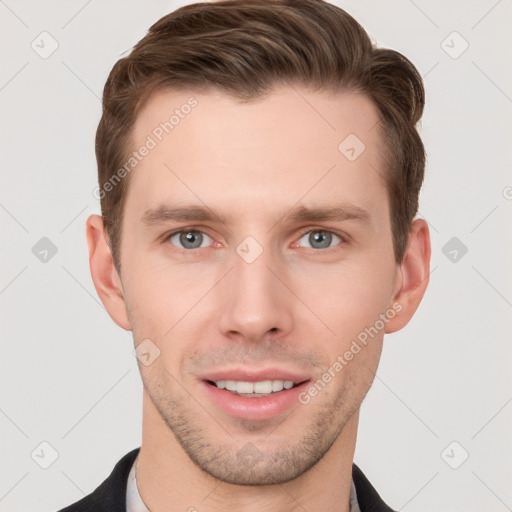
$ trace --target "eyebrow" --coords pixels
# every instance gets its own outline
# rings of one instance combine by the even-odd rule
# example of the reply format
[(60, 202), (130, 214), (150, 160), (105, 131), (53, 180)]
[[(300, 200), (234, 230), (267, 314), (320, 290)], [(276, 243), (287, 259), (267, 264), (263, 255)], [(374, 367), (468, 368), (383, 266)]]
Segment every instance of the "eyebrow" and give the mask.
[[(161, 224), (171, 221), (198, 221), (202, 222), (206, 221), (227, 224), (227, 218), (205, 206), (199, 205), (187, 205), (176, 207), (163, 204), (156, 208), (147, 210), (141, 217), (141, 222), (147, 226), (152, 226)], [(287, 213), (282, 213), (276, 223), (287, 217), (293, 222), (316, 221), (336, 221), (355, 220), (368, 223), (370, 219), (370, 215), (367, 210), (351, 204), (342, 204), (333, 206), (308, 208), (310, 207), (300, 206), (293, 208)]]

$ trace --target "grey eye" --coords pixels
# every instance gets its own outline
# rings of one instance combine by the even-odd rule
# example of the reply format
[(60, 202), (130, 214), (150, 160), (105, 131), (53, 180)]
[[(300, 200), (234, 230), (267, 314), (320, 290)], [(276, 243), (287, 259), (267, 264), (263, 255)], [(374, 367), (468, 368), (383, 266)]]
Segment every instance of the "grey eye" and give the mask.
[(194, 230), (186, 230), (175, 233), (169, 237), (169, 239), (173, 245), (177, 244), (172, 240), (177, 238), (181, 246), (178, 245), (179, 248), (188, 249), (195, 249), (203, 247), (208, 246), (208, 242), (206, 245), (202, 245), (205, 240), (205, 236), (208, 240), (210, 237), (204, 233), (200, 231)]
[(341, 238), (335, 234), (329, 231), (325, 230), (313, 230), (302, 236), (301, 240), (307, 237), (307, 241), (311, 244), (310, 247), (316, 249), (323, 249), (330, 248), (332, 242), (334, 237), (341, 241)]

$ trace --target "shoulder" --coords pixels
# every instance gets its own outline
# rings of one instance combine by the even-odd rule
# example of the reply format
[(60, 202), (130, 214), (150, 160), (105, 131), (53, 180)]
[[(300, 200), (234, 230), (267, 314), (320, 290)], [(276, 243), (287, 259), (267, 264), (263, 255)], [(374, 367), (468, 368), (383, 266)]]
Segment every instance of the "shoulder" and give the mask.
[(58, 511), (59, 512), (100, 512), (104, 511), (113, 512), (125, 512), (126, 508), (126, 492), (128, 475), (135, 459), (140, 450), (140, 447), (131, 451), (122, 457), (117, 463), (111, 473), (93, 492), (76, 502)]

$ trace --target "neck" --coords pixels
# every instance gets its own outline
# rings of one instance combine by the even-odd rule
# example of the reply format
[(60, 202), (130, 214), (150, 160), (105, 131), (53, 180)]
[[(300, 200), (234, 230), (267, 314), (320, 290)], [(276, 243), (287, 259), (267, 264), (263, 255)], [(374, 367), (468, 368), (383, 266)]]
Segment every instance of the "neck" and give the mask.
[(143, 436), (136, 469), (138, 489), (142, 499), (151, 512), (201, 510), (205, 508), (212, 512), (218, 512), (233, 508), (241, 512), (278, 511), (330, 510), (342, 512), (348, 512), (353, 459), (355, 448), (359, 410), (351, 417), (338, 437), (324, 457), (314, 466), (298, 477), (283, 484), (255, 486), (236, 485), (223, 482), (204, 472), (190, 459), (154, 407), (144, 391), (143, 410)]

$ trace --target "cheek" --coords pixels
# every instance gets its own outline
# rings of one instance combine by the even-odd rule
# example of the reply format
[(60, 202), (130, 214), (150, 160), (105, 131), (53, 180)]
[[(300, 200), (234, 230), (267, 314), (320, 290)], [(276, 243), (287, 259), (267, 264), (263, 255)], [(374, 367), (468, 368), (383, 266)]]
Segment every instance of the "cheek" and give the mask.
[(162, 352), (167, 351), (169, 346), (173, 346), (172, 357), (180, 359), (179, 353), (181, 344), (175, 341), (191, 338), (197, 340), (197, 328), (203, 332), (204, 312), (209, 300), (208, 294), (214, 287), (219, 278), (213, 268), (208, 271), (207, 267), (202, 268), (192, 265), (170, 265), (166, 262), (149, 265), (136, 265), (128, 273), (131, 277), (125, 288), (129, 298), (129, 315), (136, 321), (132, 321), (134, 338), (138, 341), (148, 338), (155, 342), (160, 348)]
[[(318, 285), (306, 300), (314, 306), (314, 311), (335, 334), (331, 333), (324, 328), (316, 343), (317, 350), (325, 354), (330, 365), (338, 364), (336, 383), (332, 390), (340, 389), (343, 394), (352, 388), (354, 393), (364, 393), (372, 383), (381, 353), (384, 331), (380, 315), (386, 312), (389, 305), (390, 284), (389, 269), (387, 275), (384, 269), (365, 265), (361, 266), (353, 264), (325, 273), (317, 273), (315, 281)], [(303, 289), (305, 294), (308, 288), (305, 283)]]
[(392, 288), (392, 281), (390, 277), (390, 270), (374, 265), (346, 264), (348, 265), (320, 269), (320, 267), (306, 269), (297, 276), (297, 294), (334, 332), (337, 339), (348, 341), (357, 336), (362, 330), (375, 324), (380, 314), (384, 313), (389, 306), (389, 299)]

